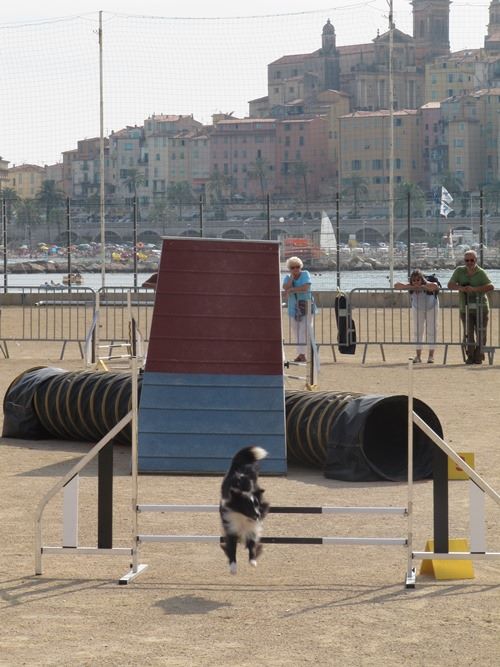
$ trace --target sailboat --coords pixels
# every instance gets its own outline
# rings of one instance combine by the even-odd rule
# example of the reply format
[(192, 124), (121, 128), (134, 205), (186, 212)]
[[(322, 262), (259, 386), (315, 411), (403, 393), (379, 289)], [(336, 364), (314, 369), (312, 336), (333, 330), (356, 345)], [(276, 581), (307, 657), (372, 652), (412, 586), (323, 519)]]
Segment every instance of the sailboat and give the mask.
[(329, 217), (325, 211), (322, 211), (321, 218), (320, 241), (320, 247), (322, 255), (331, 256), (337, 254), (337, 241), (332, 224)]

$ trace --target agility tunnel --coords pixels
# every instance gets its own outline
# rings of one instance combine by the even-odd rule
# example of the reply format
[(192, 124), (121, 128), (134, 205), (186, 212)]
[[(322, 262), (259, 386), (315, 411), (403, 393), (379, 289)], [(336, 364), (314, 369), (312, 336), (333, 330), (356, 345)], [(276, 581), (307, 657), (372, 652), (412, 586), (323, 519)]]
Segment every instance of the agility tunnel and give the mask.
[[(408, 398), (403, 395), (386, 396), (380, 395), (364, 395), (359, 393), (290, 391), (286, 393), (287, 461), (322, 468), (327, 478), (349, 481), (401, 481), (407, 479), (407, 454)], [(413, 429), (413, 467), (415, 480), (432, 477), (433, 445), (430, 439), (414, 424)], [(413, 410), (442, 438), (443, 432), (439, 419), (430, 407), (419, 399), (414, 399)]]
[[(286, 391), (285, 396), (287, 452), (287, 462), (323, 469), (326, 477), (348, 481), (405, 480), (407, 473), (407, 397), (403, 395), (389, 396), (330, 392)], [(31, 439), (59, 439), (94, 442), (102, 438), (131, 408), (131, 386), (129, 374), (97, 371), (68, 372), (58, 368), (37, 367), (26, 371), (12, 382), (5, 395), (3, 437)], [(422, 431), (414, 426), (414, 480), (432, 477), (432, 443)], [(414, 410), (438, 435), (443, 436), (442, 428), (438, 418), (428, 405), (415, 398)], [(121, 444), (130, 444), (131, 434), (129, 425), (114, 440)], [(143, 383), (139, 375), (139, 393)]]

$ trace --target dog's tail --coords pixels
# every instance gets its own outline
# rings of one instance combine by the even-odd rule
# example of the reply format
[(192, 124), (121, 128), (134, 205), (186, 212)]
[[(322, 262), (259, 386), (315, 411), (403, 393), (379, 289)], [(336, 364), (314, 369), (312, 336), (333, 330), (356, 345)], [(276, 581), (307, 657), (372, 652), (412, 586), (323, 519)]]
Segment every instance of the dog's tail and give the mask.
[(257, 446), (251, 446), (241, 449), (233, 456), (231, 468), (237, 468), (246, 465), (250, 465), (266, 457), (268, 453), (265, 449)]

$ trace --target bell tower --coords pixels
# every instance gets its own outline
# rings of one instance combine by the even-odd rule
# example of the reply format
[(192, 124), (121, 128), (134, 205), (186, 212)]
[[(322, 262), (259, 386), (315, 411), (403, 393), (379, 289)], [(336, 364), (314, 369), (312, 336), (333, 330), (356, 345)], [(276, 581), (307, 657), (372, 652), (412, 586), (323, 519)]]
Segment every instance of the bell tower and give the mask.
[(449, 55), (450, 51), (449, 34), (449, 26), (450, 0), (412, 0), (413, 10), (413, 35), (415, 42), (415, 56), (417, 64), (422, 64), (439, 56)]
[(322, 30), (322, 51), (323, 55), (333, 54), (336, 49), (336, 38), (334, 26), (331, 24), (330, 19), (328, 19)]
[(484, 45), (486, 50), (489, 52), (495, 51), (497, 54), (500, 50), (500, 0), (492, 0), (489, 9), (489, 15), (488, 32), (485, 38)]

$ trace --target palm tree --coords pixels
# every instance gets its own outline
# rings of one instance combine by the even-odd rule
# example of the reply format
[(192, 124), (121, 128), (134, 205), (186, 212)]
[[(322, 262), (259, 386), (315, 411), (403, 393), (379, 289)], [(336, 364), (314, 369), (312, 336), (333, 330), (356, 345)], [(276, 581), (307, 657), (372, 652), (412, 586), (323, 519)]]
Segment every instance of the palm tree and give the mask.
[[(49, 238), (48, 239), (50, 242), (50, 225), (53, 215), (56, 209), (62, 207), (65, 200), (65, 196), (63, 192), (57, 188), (56, 183), (51, 180), (44, 180), (41, 185), (41, 187), (35, 198), (39, 205), (44, 208), (48, 234)], [(60, 226), (61, 220), (61, 216), (57, 216), (56, 220), (59, 236), (61, 232)]]
[(348, 197), (351, 196), (353, 203), (353, 207), (352, 218), (358, 218), (358, 213), (360, 197), (367, 197), (369, 191), (368, 188), (368, 182), (366, 178), (359, 176), (353, 176), (347, 179), (347, 184), (341, 194)]
[(458, 198), (462, 192), (463, 188), (463, 184), (461, 178), (454, 173), (450, 171), (444, 171), (441, 176), (441, 185), (452, 195), (454, 199)]
[(485, 202), (494, 206), (494, 212), (497, 216), (499, 212), (500, 194), (500, 181), (497, 180), (484, 186), (483, 190)]
[(149, 212), (148, 220), (152, 223), (163, 225), (162, 226), (163, 235), (166, 231), (166, 227), (169, 223), (174, 221), (173, 218), (175, 217), (173, 213), (169, 208), (168, 203), (164, 197), (160, 198), (154, 198), (152, 207)]
[(194, 202), (194, 198), (190, 183), (186, 181), (175, 183), (169, 183), (167, 190), (167, 199), (170, 203), (179, 207), (179, 220), (182, 220), (182, 207), (186, 204), (191, 204)]
[(266, 194), (267, 190), (267, 178), (270, 168), (270, 167), (265, 159), (261, 157), (257, 157), (254, 163), (250, 164), (247, 172), (248, 178), (252, 180), (258, 180), (260, 188), (263, 204), (265, 205)]
[(36, 199), (30, 198), (23, 199), (19, 198), (16, 204), (17, 225), (23, 225), (25, 230), (25, 237), (27, 236), (30, 248), (31, 248), (32, 227), (41, 223), (38, 203)]
[(396, 187), (395, 194), (395, 212), (396, 216), (402, 218), (406, 216), (407, 211), (408, 194), (410, 197), (410, 215), (422, 214), (423, 212), (425, 201), (425, 195), (421, 188), (415, 183), (405, 181), (401, 183)]
[(210, 198), (212, 203), (216, 208), (215, 214), (217, 219), (224, 220), (225, 218), (225, 211), (222, 202), (227, 191), (231, 186), (231, 178), (227, 175), (219, 171), (219, 170), (216, 166), (211, 173), (207, 182), (207, 188), (210, 194)]
[(14, 210), (15, 212), (16, 204), (21, 200), (16, 190), (10, 187), (6, 188), (2, 188), (0, 192), (1, 199), (5, 200), (6, 212), (7, 218), (10, 219)]
[(127, 187), (130, 194), (132, 194), (136, 202), (137, 210), (137, 220), (141, 220), (139, 204), (137, 197), (137, 192), (138, 188), (144, 185), (146, 181), (143, 173), (136, 168), (131, 168), (127, 170), (127, 177), (125, 180), (125, 184)]
[(312, 171), (312, 170), (307, 163), (302, 161), (299, 161), (293, 164), (293, 172), (296, 178), (297, 183), (301, 181), (304, 192), (305, 208), (307, 213), (309, 210), (308, 182), (308, 176)]

